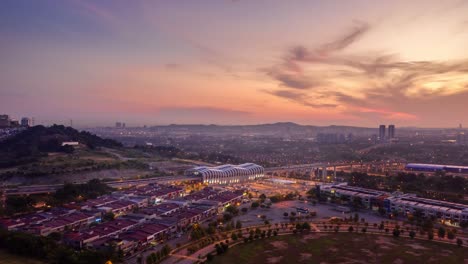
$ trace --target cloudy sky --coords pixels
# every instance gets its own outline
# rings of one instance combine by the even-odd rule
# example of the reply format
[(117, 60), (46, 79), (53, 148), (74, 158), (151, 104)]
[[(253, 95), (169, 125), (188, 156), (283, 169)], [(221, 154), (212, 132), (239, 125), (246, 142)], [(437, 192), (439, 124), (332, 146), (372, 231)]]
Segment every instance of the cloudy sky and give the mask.
[(2, 0), (0, 4), (0, 113), (8, 113), (14, 117), (33, 116), (41, 123), (62, 122), (72, 118), (77, 125), (110, 125), (117, 121), (123, 121), (130, 125), (182, 123), (246, 124), (288, 121), (304, 124), (323, 125), (336, 124), (366, 126), (393, 123), (399, 126), (454, 127), (461, 123), (468, 124), (468, 1), (349, 1), (215, 0), (211, 1), (103, 0)]

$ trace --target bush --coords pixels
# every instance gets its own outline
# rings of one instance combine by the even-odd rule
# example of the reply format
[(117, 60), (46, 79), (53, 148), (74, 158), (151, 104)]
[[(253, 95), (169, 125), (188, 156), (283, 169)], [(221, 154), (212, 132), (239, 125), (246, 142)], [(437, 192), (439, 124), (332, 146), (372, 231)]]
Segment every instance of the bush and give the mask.
[(236, 233), (232, 233), (231, 236), (231, 238), (233, 241), (237, 241), (238, 237)]

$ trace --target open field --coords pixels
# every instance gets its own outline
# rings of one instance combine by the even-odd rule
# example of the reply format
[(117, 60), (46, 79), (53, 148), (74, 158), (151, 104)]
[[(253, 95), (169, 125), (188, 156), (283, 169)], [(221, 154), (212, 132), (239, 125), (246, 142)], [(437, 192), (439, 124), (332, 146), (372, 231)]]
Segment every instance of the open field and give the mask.
[(12, 255), (2, 250), (0, 250), (0, 263), (3, 264), (42, 264), (44, 263), (36, 260), (35, 260), (14, 255)]
[(264, 240), (259, 240), (246, 244), (242, 244), (232, 248), (222, 256), (216, 256), (212, 263), (226, 264), (251, 263), (349, 263), (389, 263), (393, 264), (416, 263), (447, 263), (459, 264), (468, 263), (468, 256), (465, 248), (460, 248), (455, 246), (432, 242), (372, 235), (342, 233), (336, 234), (310, 233), (312, 234), (279, 236)]

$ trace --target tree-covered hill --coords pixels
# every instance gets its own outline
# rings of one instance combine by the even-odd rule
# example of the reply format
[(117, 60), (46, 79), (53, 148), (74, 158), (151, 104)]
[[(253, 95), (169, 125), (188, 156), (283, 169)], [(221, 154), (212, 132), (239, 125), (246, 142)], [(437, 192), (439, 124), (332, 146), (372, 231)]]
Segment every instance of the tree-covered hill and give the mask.
[(34, 126), (12, 137), (0, 142), (0, 168), (5, 168), (36, 161), (41, 157), (47, 156), (47, 153), (54, 152), (60, 152), (71, 153), (74, 149), (70, 146), (62, 146), (62, 143), (68, 141), (76, 141), (90, 149), (101, 147), (107, 147), (112, 148), (121, 146), (121, 143), (110, 139), (104, 139), (85, 131), (79, 131), (70, 127), (66, 127), (61, 125), (54, 125), (49, 127), (41, 126)]

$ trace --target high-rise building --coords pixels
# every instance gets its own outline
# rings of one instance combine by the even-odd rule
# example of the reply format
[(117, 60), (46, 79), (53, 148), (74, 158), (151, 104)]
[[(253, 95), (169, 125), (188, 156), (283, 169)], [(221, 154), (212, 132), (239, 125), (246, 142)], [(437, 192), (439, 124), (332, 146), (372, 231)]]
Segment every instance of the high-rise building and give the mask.
[(122, 123), (122, 128), (125, 128), (126, 127), (126, 123)]
[(23, 117), (21, 120), (21, 126), (27, 127), (31, 126), (31, 122), (30, 118), (26, 117)]
[(384, 125), (380, 125), (379, 128), (379, 139), (380, 141), (384, 141), (385, 139), (386, 126)]
[(395, 138), (395, 125), (389, 125), (388, 128), (388, 138), (391, 139)]
[(120, 122), (116, 122), (115, 125), (116, 128), (121, 128), (122, 127), (122, 123)]
[(457, 135), (457, 144), (461, 145), (465, 145), (467, 142), (467, 138), (464, 132), (459, 132)]
[(0, 115), (0, 127), (9, 127), (10, 125), (10, 121), (11, 123), (10, 117), (7, 115)]

